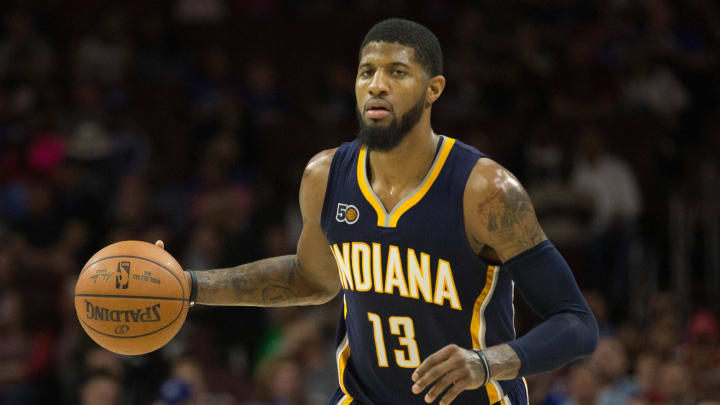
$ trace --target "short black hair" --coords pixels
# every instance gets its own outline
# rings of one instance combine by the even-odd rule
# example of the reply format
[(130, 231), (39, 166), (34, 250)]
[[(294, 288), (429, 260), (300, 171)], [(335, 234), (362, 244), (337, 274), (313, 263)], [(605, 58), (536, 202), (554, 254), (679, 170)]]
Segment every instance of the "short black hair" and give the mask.
[(432, 31), (420, 24), (409, 20), (397, 18), (390, 18), (382, 21), (373, 26), (366, 35), (360, 47), (359, 55), (362, 55), (362, 50), (369, 42), (378, 41), (393, 43), (397, 43), (415, 49), (415, 55), (419, 62), (431, 76), (441, 75), (443, 69), (442, 52), (439, 40)]

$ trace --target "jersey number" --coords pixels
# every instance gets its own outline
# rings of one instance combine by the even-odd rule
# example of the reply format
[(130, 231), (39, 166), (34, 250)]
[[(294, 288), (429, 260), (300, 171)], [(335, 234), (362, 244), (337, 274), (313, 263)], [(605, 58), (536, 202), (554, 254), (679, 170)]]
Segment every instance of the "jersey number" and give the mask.
[[(389, 319), (390, 330), (392, 334), (400, 336), (398, 339), (400, 344), (406, 347), (407, 351), (403, 350), (394, 350), (395, 358), (397, 365), (404, 368), (417, 368), (420, 364), (420, 358), (415, 337), (414, 325), (412, 319), (408, 317), (392, 316)], [(388, 367), (388, 361), (382, 327), (382, 322), (380, 316), (374, 313), (368, 312), (368, 319), (372, 323), (378, 362), (379, 367)]]

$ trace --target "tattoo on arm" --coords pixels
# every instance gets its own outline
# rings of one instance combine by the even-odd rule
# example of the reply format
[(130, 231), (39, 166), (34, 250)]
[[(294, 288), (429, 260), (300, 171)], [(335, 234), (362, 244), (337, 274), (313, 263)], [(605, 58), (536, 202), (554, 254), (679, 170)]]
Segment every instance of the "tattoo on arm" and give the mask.
[(501, 260), (505, 261), (545, 240), (545, 236), (537, 221), (534, 209), (527, 193), (521, 188), (512, 187), (504, 191), (499, 189), (478, 205), (476, 211), (480, 221), (487, 231), (487, 239), (486, 243), (496, 251)]
[(197, 272), (198, 288), (197, 303), (208, 305), (284, 306), (295, 305), (307, 305), (315, 303), (318, 298), (324, 297), (325, 291), (308, 280), (296, 255), (289, 255), (266, 259), (236, 267)]
[(483, 353), (488, 361), (490, 368), (490, 372), (492, 380), (507, 380), (517, 377), (521, 365), (521, 361), (513, 349), (508, 344), (500, 344), (483, 350)]

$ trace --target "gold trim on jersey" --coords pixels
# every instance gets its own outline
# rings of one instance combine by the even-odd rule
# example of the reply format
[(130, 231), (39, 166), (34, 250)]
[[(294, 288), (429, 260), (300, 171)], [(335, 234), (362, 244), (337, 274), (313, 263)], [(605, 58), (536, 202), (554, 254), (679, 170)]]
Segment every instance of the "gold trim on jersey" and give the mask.
[(485, 284), (480, 294), (476, 300), (474, 305), (470, 328), (473, 346), (474, 349), (483, 349), (486, 347), (485, 336), (485, 326), (484, 311), (492, 297), (497, 282), (499, 266), (488, 266), (487, 268)]
[[(482, 349), (486, 348), (485, 334), (486, 330), (486, 326), (484, 314), (485, 310), (493, 295), (497, 283), (499, 266), (488, 266), (486, 274), (485, 284), (481, 292), (474, 303), (473, 312), (470, 327), (470, 332), (474, 349)], [(492, 380), (485, 387), (487, 392), (490, 404), (494, 404), (503, 400), (504, 394), (502, 389), (498, 383)]]
[[(350, 356), (350, 349), (348, 336), (346, 332), (344, 339), (341, 342), (337, 349), (336, 354), (337, 367), (338, 371), (339, 384), (342, 391), (345, 394), (338, 403), (338, 405), (348, 405), (354, 400), (348, 393), (344, 383), (344, 372), (347, 365), (347, 362)], [(343, 296), (343, 315), (344, 319), (347, 319), (347, 307), (345, 294)]]
[[(499, 405), (514, 405), (508, 394), (501, 398)], [(529, 401), (529, 395), (527, 383), (525, 376), (521, 378), (523, 386), (527, 400)], [(498, 384), (493, 381), (495, 385), (492, 389), (494, 390), (497, 389), (500, 394), (496, 395), (502, 395), (502, 391)], [(490, 404), (494, 403), (492, 397), (491, 399), (489, 394)], [(495, 394), (497, 393), (493, 393), (493, 397)]]
[(496, 381), (492, 380), (485, 386), (488, 396), (489, 404), (495, 404), (501, 401), (504, 397), (504, 393), (502, 389)]
[(338, 347), (336, 353), (336, 357), (338, 372), (339, 384), (342, 391), (352, 402), (352, 397), (349, 395), (344, 383), (344, 372), (347, 365), (347, 362), (350, 356), (350, 348), (347, 333), (344, 338)]
[(442, 145), (429, 170), (422, 182), (413, 192), (395, 205), (389, 214), (380, 200), (371, 188), (367, 175), (367, 161), (368, 155), (366, 146), (362, 146), (359, 152), (357, 168), (357, 181), (363, 195), (368, 202), (374, 209), (378, 217), (377, 226), (395, 228), (401, 216), (420, 201), (428, 191), (438, 176), (444, 165), (455, 142), (455, 139), (441, 136)]

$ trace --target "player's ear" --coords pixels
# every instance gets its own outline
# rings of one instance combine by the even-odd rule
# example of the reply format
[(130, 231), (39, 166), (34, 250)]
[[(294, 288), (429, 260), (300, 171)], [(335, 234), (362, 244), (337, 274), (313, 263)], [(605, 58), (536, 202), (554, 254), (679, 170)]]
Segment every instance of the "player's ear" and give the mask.
[(441, 95), (445, 87), (446, 81), (445, 77), (441, 75), (437, 75), (429, 79), (427, 86), (426, 95), (426, 103), (431, 106)]

